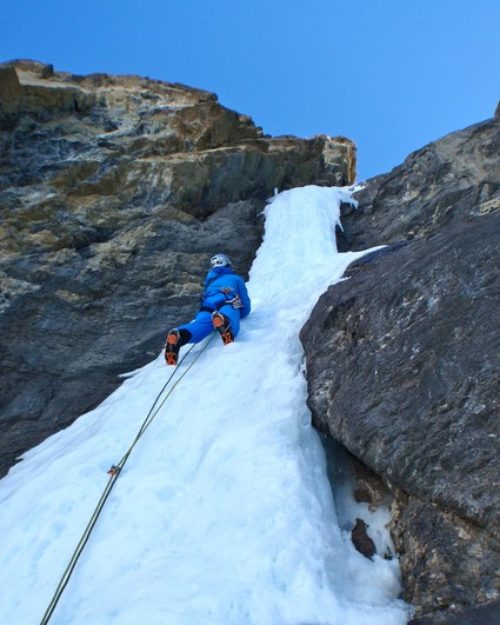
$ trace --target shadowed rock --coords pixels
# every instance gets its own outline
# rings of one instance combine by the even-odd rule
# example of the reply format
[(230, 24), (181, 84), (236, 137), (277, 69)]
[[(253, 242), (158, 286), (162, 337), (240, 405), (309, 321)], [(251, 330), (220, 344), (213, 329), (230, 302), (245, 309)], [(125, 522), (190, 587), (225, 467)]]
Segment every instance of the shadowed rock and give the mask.
[(369, 536), (367, 532), (368, 525), (361, 519), (357, 518), (354, 526), (351, 532), (351, 538), (354, 546), (361, 554), (370, 559), (376, 554), (376, 549), (374, 541)]
[(395, 243), (355, 263), (348, 271), (350, 279), (331, 287), (320, 299), (301, 335), (306, 352), (310, 404), (315, 425), (345, 445), (349, 451), (384, 479), (394, 492), (392, 535), (399, 554), (406, 599), (416, 607), (416, 618), (428, 623), (452, 622), (455, 615), (494, 603), (499, 597), (495, 576), (500, 562), (498, 546), (499, 532), (498, 360), (499, 258), (500, 199), (499, 122), (497, 118), (453, 134), (418, 151), (392, 172), (368, 182), (360, 197), (360, 211), (348, 210), (343, 220), (345, 227), (342, 246), (356, 249), (383, 243)]

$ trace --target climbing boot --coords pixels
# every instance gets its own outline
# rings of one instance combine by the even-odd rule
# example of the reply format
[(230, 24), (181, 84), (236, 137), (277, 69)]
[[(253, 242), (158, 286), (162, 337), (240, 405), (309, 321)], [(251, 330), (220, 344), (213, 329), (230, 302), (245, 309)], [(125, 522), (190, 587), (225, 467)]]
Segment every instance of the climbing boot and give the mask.
[(219, 333), (222, 341), (224, 345), (228, 345), (234, 341), (234, 336), (230, 324), (229, 319), (225, 315), (217, 311), (212, 314), (212, 323), (214, 327)]
[(165, 347), (165, 358), (167, 365), (177, 365), (179, 353), (181, 347), (189, 342), (192, 337), (191, 332), (183, 328), (179, 329), (181, 330), (173, 329), (167, 335)]
[(168, 334), (166, 338), (165, 353), (165, 359), (167, 365), (176, 365), (178, 361), (178, 357), (181, 345), (181, 340), (180, 333), (177, 329), (172, 329)]

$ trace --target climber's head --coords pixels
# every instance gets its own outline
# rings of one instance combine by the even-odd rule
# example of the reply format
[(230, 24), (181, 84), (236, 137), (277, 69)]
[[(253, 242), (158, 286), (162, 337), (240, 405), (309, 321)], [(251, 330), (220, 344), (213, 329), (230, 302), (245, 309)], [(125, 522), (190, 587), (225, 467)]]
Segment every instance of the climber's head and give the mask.
[(224, 254), (215, 254), (210, 260), (210, 264), (213, 269), (220, 267), (231, 266), (231, 262), (228, 256)]

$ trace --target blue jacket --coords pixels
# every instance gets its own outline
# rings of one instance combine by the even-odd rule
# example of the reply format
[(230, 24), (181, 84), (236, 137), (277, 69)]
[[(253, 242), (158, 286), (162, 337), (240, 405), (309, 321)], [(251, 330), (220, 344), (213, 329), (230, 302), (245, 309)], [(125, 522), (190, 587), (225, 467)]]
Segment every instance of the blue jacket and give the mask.
[(230, 266), (216, 267), (209, 272), (205, 280), (204, 291), (201, 298), (201, 306), (218, 310), (227, 302), (232, 299), (237, 295), (240, 297), (243, 307), (239, 309), (241, 318), (245, 317), (250, 313), (251, 305), (245, 284), (242, 278), (234, 272)]

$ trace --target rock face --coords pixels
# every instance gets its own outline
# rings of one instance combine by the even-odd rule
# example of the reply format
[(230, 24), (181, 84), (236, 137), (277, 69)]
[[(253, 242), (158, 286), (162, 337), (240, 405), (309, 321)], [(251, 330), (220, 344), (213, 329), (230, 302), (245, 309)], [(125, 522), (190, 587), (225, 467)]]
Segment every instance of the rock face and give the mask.
[(4, 473), (20, 453), (73, 421), (75, 417), (96, 405), (119, 384), (118, 374), (139, 367), (160, 353), (165, 331), (174, 324), (188, 319), (196, 312), (199, 290), (211, 254), (221, 250), (232, 256), (236, 269), (245, 275), (261, 239), (262, 224), (259, 215), (273, 190), (308, 184), (346, 184), (354, 181), (355, 149), (349, 139), (320, 136), (307, 141), (291, 137), (269, 138), (249, 118), (221, 106), (212, 93), (134, 76), (77, 76), (53, 71), (52, 66), (26, 60), (0, 65), (0, 344), (2, 353), (0, 399), (0, 474)]
[(496, 118), (448, 136), (411, 155), (402, 165), (389, 174), (369, 181), (359, 197), (360, 208), (345, 215), (341, 246), (358, 249), (379, 244), (392, 244), (358, 261), (348, 272), (350, 279), (330, 288), (320, 299), (301, 335), (306, 352), (310, 404), (316, 426), (334, 437), (369, 468), (378, 474), (394, 494), (392, 535), (400, 557), (406, 599), (416, 607), (414, 623), (429, 625), (441, 623), (500, 622), (498, 579), (500, 525), (499, 521), (498, 362), (499, 256), (500, 120)]
[(500, 176), (498, 155), (500, 151), (499, 115), (492, 119), (451, 134), (411, 154), (403, 163), (388, 174), (373, 178), (356, 197), (360, 203), (358, 210), (348, 209), (342, 220), (344, 231), (339, 237), (339, 250), (364, 249), (373, 246), (430, 234), (452, 222), (469, 222), (476, 217), (498, 212), (500, 204), (498, 189)]

